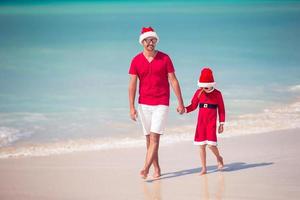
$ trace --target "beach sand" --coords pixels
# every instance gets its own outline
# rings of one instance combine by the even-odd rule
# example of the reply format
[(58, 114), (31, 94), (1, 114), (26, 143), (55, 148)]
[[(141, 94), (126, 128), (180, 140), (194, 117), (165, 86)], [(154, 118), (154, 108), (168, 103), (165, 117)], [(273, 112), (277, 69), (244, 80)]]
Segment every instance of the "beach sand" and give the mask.
[(300, 139), (299, 130), (292, 130), (227, 138), (220, 138), (219, 143), (220, 150), (224, 158), (225, 166), (223, 173), (216, 171), (216, 162), (211, 152), (208, 151), (207, 161), (209, 173), (203, 176), (199, 176), (200, 168), (199, 152), (197, 147), (190, 142), (184, 142), (161, 146), (160, 151), (160, 159), (163, 175), (160, 180), (154, 180), (150, 177), (145, 181), (138, 176), (144, 160), (145, 148), (136, 148), (74, 153), (70, 154), (41, 157), (32, 157), (0, 159), (0, 199), (13, 199), (17, 200), (28, 199), (86, 199), (95, 199), (120, 200), (125, 199), (136, 200), (147, 199), (165, 200), (194, 199), (279, 199), (300, 199), (300, 163), (298, 155), (300, 151), (299, 143)]

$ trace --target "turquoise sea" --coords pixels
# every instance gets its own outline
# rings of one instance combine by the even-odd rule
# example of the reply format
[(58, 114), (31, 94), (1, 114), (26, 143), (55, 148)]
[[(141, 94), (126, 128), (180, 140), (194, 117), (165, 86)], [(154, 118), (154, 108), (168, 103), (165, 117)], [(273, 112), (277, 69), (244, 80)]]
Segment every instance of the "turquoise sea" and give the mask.
[[(135, 123), (129, 119), (128, 100), (128, 69), (132, 58), (143, 49), (137, 42), (142, 26), (152, 26), (161, 38), (157, 48), (166, 53), (172, 58), (183, 94), (184, 100), (187, 106), (197, 86), (197, 82), (202, 66), (209, 66), (213, 69), (217, 86), (223, 93), (227, 114), (227, 120), (224, 137), (296, 128), (300, 128), (300, 25), (300, 2), (295, 1), (177, 1), (1, 1), (0, 8), (0, 157), (45, 155), (87, 150), (143, 146), (144, 142), (139, 122)], [(176, 97), (172, 94), (169, 120), (166, 134), (162, 139), (163, 144), (185, 141), (192, 141), (196, 119), (196, 113), (180, 116), (176, 112)]]

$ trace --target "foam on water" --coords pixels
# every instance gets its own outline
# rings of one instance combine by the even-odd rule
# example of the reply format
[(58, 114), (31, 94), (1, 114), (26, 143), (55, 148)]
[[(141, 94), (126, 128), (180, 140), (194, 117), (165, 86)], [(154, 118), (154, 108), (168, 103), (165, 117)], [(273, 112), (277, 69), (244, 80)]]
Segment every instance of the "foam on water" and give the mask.
[(300, 102), (295, 102), (291, 104), (271, 109), (265, 109), (262, 113), (254, 114), (250, 114), (242, 115), (231, 121), (226, 124), (226, 132), (229, 134), (224, 134), (223, 137), (237, 135), (242, 135), (268, 132), (282, 130), (300, 128)]
[[(13, 146), (2, 147), (0, 151), (0, 158), (35, 156), (44, 156), (86, 151), (105, 150), (123, 148), (130, 148), (141, 147), (145, 145), (145, 140), (143, 136), (133, 137), (111, 137), (87, 139), (65, 140), (56, 142), (38, 143)], [(226, 122), (224, 134), (221, 134), (220, 137), (231, 137), (243, 135), (263, 133), (267, 132), (290, 129), (300, 128), (300, 101), (298, 101), (288, 105), (267, 109), (260, 113), (256, 114), (252, 114), (242, 115), (230, 121)], [(185, 141), (190, 141), (192, 142), (194, 134), (195, 124), (187, 124), (189, 125), (184, 125), (169, 127), (166, 134), (161, 139), (161, 145), (167, 145)], [(0, 130), (1, 143), (4, 144), (17, 140), (20, 135), (20, 131), (16, 129), (1, 127)]]
[(0, 148), (7, 145), (11, 144), (16, 141), (22, 138), (28, 137), (33, 133), (29, 132), (23, 132), (18, 129), (7, 127), (0, 127)]

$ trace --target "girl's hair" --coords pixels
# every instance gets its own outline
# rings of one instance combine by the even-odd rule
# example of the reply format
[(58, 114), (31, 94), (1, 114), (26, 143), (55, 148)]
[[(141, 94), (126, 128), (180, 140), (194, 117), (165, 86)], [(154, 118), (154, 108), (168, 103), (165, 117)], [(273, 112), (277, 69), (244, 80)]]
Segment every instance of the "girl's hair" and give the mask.
[(200, 99), (200, 97), (204, 90), (202, 87), (201, 90), (198, 95), (198, 99)]

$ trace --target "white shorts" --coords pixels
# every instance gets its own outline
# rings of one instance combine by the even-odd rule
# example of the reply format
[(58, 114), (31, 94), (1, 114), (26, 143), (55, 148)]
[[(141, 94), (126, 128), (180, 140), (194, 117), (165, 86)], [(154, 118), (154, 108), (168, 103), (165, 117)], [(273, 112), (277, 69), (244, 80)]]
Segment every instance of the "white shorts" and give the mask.
[(166, 124), (169, 107), (165, 105), (160, 105), (150, 106), (152, 105), (139, 104), (138, 111), (139, 116), (142, 126), (144, 135), (148, 135), (151, 133), (150, 132), (159, 134), (163, 134), (165, 127)]

